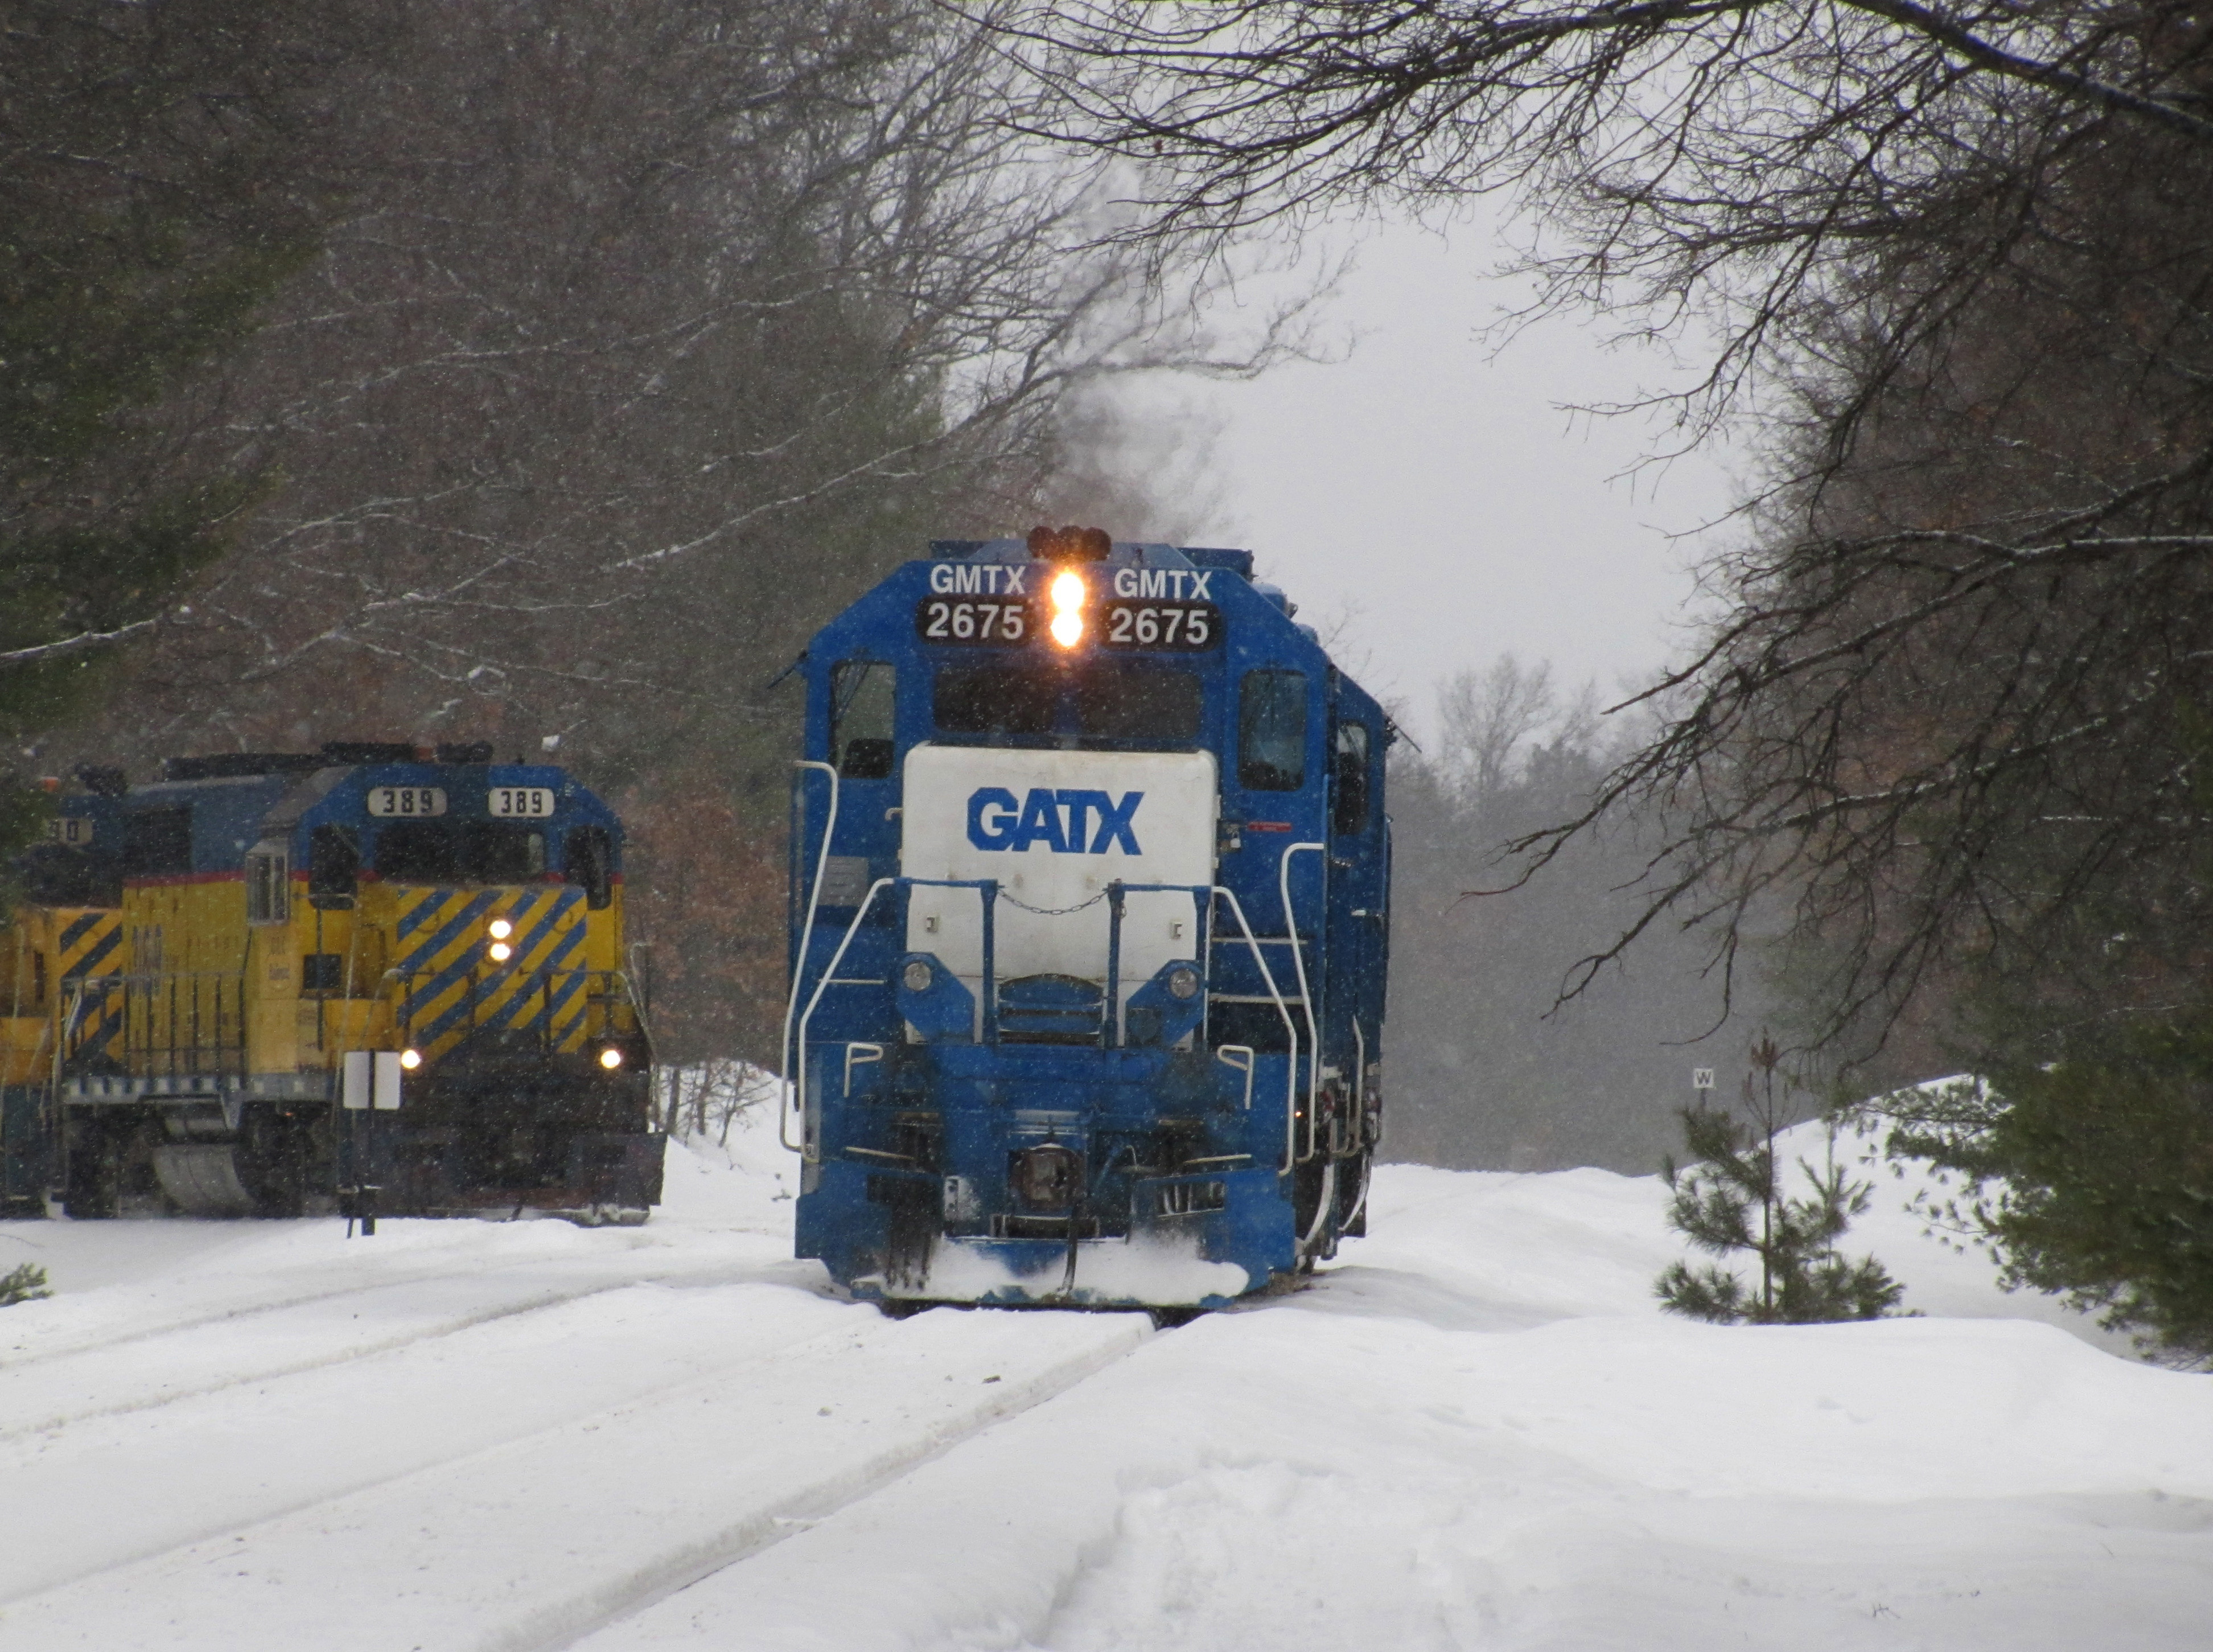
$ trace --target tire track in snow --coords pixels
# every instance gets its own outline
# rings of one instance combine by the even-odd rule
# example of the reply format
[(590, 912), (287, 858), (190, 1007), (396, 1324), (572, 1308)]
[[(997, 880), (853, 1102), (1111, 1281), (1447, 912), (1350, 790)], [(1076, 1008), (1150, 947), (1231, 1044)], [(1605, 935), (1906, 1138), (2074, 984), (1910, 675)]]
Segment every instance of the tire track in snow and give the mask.
[(700, 1291), (679, 1303), (671, 1287), (649, 1283), (479, 1326), (393, 1352), (258, 1385), (240, 1385), (154, 1412), (95, 1418), (51, 1434), (0, 1444), (0, 1601), (30, 1594), (390, 1481), (453, 1459), (575, 1422), (772, 1356), (785, 1347), (830, 1334), (850, 1314), (807, 1293), (760, 1284)]
[[(223, 1308), (190, 1318), (0, 1360), (0, 1444), (99, 1417), (145, 1410), (387, 1353), (498, 1320), (542, 1310), (641, 1283), (665, 1283), (681, 1288), (770, 1281), (786, 1266), (723, 1259), (704, 1260), (674, 1251), (651, 1259), (663, 1265), (641, 1268), (637, 1254), (626, 1251), (591, 1259), (536, 1258), (492, 1268), (459, 1267), (387, 1276), (366, 1283)], [(455, 1286), (465, 1301), (443, 1311), (425, 1305), (424, 1296)], [(271, 1344), (268, 1353), (241, 1362), (240, 1332)], [(515, 1275), (515, 1294), (485, 1301), (483, 1286)], [(354, 1308), (350, 1319), (323, 1320), (313, 1310)], [(363, 1328), (357, 1324), (365, 1312), (386, 1320), (386, 1328)], [(570, 1275), (567, 1283), (546, 1281), (548, 1275)]]
[(228, 1652), (379, 1652), (416, 1645), (472, 1652), (539, 1652), (565, 1645), (894, 1481), (957, 1443), (1070, 1388), (1142, 1346), (1152, 1332), (1143, 1315), (939, 1312), (900, 1323), (875, 1319), (796, 1344), (735, 1368), (481, 1450), (83, 1576), (0, 1608), (0, 1652), (96, 1645), (105, 1649), (223, 1645)]
[[(146, 1374), (119, 1396), (70, 1400), (64, 1409), (38, 1409), (54, 1405), (40, 1394), (95, 1393), (99, 1382), (115, 1382), (113, 1348), (94, 1348), (51, 1359), (22, 1377), (0, 1373), (0, 1442), (54, 1431), (70, 1425), (199, 1399), (245, 1385), (297, 1375), (385, 1354), (503, 1320), (574, 1302), (638, 1283), (629, 1279), (608, 1279), (564, 1289), (540, 1287), (528, 1295), (427, 1318), (413, 1330), (395, 1331), (259, 1364), (237, 1365), (235, 1356), (221, 1349), (204, 1350), (204, 1365), (224, 1373), (197, 1382), (177, 1378), (178, 1368), (190, 1369), (195, 1350), (149, 1350), (147, 1362), (160, 1367), (165, 1357), (177, 1362)], [(213, 1320), (170, 1334), (181, 1338), (225, 1325)], [(414, 1291), (424, 1282), (388, 1287), (396, 1293)], [(306, 1306), (320, 1306), (337, 1299), (314, 1299)]]
[[(246, 1295), (157, 1323), (132, 1322), (125, 1326), (68, 1338), (57, 1337), (53, 1346), (21, 1348), (0, 1361), (0, 1375), (54, 1360), (108, 1350), (209, 1326), (223, 1325), (402, 1286), (473, 1277), (508, 1269), (471, 1265), (472, 1258), (456, 1257), (450, 1266), (381, 1271), (375, 1277), (350, 1283), (264, 1298)], [(511, 1265), (514, 1268), (543, 1264), (546, 1259), (533, 1259)]]

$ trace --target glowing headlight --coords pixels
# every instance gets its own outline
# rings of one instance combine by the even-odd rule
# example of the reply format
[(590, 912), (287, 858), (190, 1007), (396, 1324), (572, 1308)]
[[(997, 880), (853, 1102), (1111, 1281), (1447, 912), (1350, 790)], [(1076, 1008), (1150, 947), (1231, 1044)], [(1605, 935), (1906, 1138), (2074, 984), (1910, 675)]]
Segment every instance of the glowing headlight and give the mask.
[(1082, 637), (1084, 627), (1082, 608), (1088, 594), (1082, 578), (1071, 570), (1064, 570), (1053, 578), (1047, 592), (1054, 612), (1048, 628), (1055, 642), (1064, 648), (1073, 647)]
[(612, 1072), (622, 1065), (624, 1058), (623, 1052), (619, 1047), (611, 1045), (602, 1050), (598, 1059), (603, 1069)]
[(494, 941), (504, 941), (513, 933), (513, 924), (504, 917), (495, 917), (488, 926), (488, 933)]
[(933, 978), (930, 966), (921, 960), (913, 960), (906, 964), (902, 972), (902, 980), (908, 990), (917, 992), (925, 991), (930, 988)]
[(419, 1068), (424, 1059), (419, 1051), (410, 1048), (402, 1052), (399, 1058), (399, 1065), (405, 1070), (412, 1071)]
[(504, 942), (496, 941), (488, 948), (488, 954), (494, 962), (505, 962), (512, 956), (513, 948)]
[(1197, 994), (1200, 984), (1197, 970), (1187, 965), (1176, 966), (1167, 974), (1167, 982), (1168, 991), (1176, 999), (1188, 1001)]

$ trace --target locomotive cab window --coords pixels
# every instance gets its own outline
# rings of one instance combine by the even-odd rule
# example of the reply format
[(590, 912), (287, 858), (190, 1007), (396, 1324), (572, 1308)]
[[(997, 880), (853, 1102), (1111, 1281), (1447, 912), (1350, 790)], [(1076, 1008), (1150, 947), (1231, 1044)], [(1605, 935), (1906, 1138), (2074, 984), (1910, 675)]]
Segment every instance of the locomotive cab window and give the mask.
[(611, 903), (613, 857), (612, 838), (606, 827), (594, 826), (572, 829), (564, 838), (564, 881), (584, 888), (588, 906), (594, 911), (606, 908)]
[(1338, 724), (1332, 747), (1332, 832), (1340, 836), (1356, 835), (1366, 830), (1369, 821), (1369, 732), (1364, 725), (1354, 722)]
[(356, 833), (351, 827), (329, 824), (314, 826), (310, 841), (309, 894), (313, 905), (342, 906), (350, 904), (357, 892), (362, 858)]
[(1280, 668), (1248, 671), (1242, 681), (1240, 703), (1238, 774), (1240, 786), (1254, 790), (1293, 791), (1304, 786), (1307, 722), (1307, 680), (1304, 673)]
[(893, 716), (896, 682), (894, 666), (886, 661), (850, 660), (837, 663), (832, 673), (831, 741), (832, 760), (842, 777), (855, 779), (882, 779), (893, 775), (896, 753)]
[(472, 820), (457, 823), (448, 820), (402, 820), (386, 825), (376, 837), (375, 860), (378, 876), (391, 881), (442, 884), (503, 884), (537, 881), (547, 868), (544, 832), (507, 821)]
[(285, 844), (277, 841), (264, 841), (247, 855), (245, 864), (247, 917), (249, 924), (281, 924), (289, 921), (289, 856)]
[(1077, 679), (1074, 690), (1078, 734), (1087, 738), (1156, 747), (1187, 747), (1198, 739), (1203, 695), (1199, 677), (1188, 672), (1098, 663)]
[(464, 821), (458, 834), (457, 870), (463, 883), (504, 884), (535, 881), (543, 877), (547, 869), (546, 834), (541, 831), (489, 820)]
[(941, 668), (933, 681), (933, 715), (936, 728), (948, 734), (1042, 735), (1052, 733), (1058, 689), (1054, 674), (1023, 666), (991, 664)]

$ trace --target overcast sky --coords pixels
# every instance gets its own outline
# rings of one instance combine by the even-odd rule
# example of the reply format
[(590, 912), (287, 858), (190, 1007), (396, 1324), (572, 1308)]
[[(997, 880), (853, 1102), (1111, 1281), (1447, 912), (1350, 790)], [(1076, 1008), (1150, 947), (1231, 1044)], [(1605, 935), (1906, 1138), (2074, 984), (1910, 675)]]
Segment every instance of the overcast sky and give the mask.
[(1407, 701), (1417, 733), (1427, 728), (1434, 683), (1459, 668), (1485, 666), (1502, 651), (1552, 661), (1566, 684), (1595, 677), (1602, 692), (1653, 672), (1679, 644), (1699, 539), (1671, 539), (1722, 515), (1734, 497), (1726, 454), (1698, 454), (1625, 476), (1666, 432), (1642, 418), (1594, 419), (1562, 411), (1562, 405), (1619, 400), (1681, 376), (1667, 358), (1652, 351), (1606, 349), (1599, 329), (1558, 320), (1527, 330), (1496, 356), (1479, 333), (1521, 290), (1489, 277), (1499, 253), (1490, 235), (1465, 228), (1447, 239), (1411, 229), (1386, 231), (1361, 243), (1357, 267), (1325, 309), (1328, 326), (1357, 338), (1344, 361), (1283, 367), (1253, 382), (1178, 389), (1221, 422), (1216, 456), (1227, 542), (1246, 546), (1324, 632), (1350, 607), (1352, 617), (1338, 652), (1375, 692)]

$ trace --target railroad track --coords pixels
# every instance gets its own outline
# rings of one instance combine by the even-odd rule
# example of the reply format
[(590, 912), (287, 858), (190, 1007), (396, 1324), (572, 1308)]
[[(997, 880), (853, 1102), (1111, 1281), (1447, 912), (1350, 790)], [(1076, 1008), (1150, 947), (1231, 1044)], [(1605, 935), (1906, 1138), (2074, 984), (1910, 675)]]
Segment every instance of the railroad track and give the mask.
[(0, 1652), (94, 1645), (383, 1651), (413, 1647), (528, 1652), (563, 1646), (799, 1529), (1137, 1350), (1152, 1333), (1143, 1316), (944, 1312), (898, 1322), (780, 1283), (582, 1289), (375, 1351), (162, 1399), (132, 1413), (109, 1408), (0, 1446), (0, 1524), (22, 1537), (0, 1547)]

